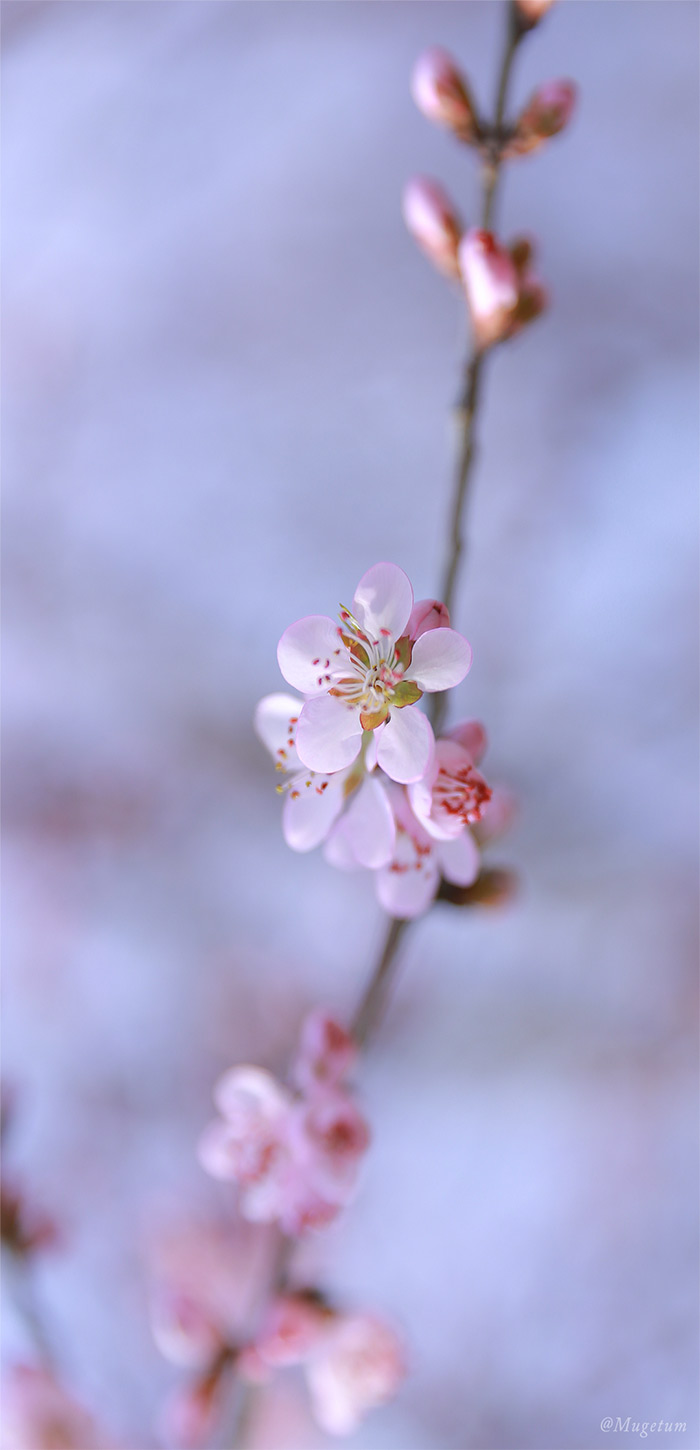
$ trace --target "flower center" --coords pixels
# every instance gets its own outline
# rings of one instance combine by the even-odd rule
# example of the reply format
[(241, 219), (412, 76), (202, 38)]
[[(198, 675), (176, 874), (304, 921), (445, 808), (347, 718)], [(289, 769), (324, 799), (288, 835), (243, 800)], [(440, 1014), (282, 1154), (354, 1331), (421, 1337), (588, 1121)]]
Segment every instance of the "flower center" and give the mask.
[(400, 708), (417, 700), (422, 693), (416, 685), (404, 679), (411, 657), (411, 643), (406, 635), (395, 642), (388, 630), (382, 628), (379, 639), (372, 638), (364, 631), (350, 611), (341, 606), (338, 634), (348, 653), (351, 673), (335, 680), (329, 693), (342, 699), (350, 706), (360, 710), (363, 728), (371, 730), (386, 720), (391, 705)]
[(455, 771), (448, 771), (441, 767), (433, 789), (434, 803), (442, 810), (451, 816), (460, 818), (467, 824), (475, 824), (481, 817), (486, 805), (491, 798), (492, 792), (480, 774), (468, 764)]

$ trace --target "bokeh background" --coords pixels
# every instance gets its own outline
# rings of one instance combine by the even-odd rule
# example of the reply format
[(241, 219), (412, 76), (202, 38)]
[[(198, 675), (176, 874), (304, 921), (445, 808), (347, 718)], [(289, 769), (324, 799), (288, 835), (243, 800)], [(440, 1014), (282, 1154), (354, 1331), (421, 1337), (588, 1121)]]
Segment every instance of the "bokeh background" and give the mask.
[[(13, 1162), (65, 1228), (63, 1251), (45, 1259), (38, 1285), (69, 1381), (110, 1427), (118, 1446), (150, 1446), (157, 1407), (176, 1376), (152, 1347), (144, 1298), (144, 1245), (159, 1217), (220, 1213), (226, 1201), (193, 1156), (218, 1071), (243, 1058), (279, 1066), (308, 1003), (349, 1012), (383, 931), (369, 876), (348, 877), (284, 848), (270, 766), (250, 727), (256, 698), (279, 686), (274, 647), (284, 626), (304, 612), (333, 612), (371, 562), (389, 557), (407, 568), (419, 596), (433, 592), (443, 554), (451, 459), (448, 412), (464, 342), (463, 304), (417, 252), (400, 221), (401, 185), (416, 170), (441, 177), (471, 220), (479, 197), (473, 160), (416, 113), (407, 75), (420, 48), (439, 42), (458, 54), (484, 104), (491, 97), (503, 15), (499, 3), (235, 3), (229, 0), (22, 0), (4, 5), (4, 1071), (21, 1093)], [(520, 899), (501, 915), (438, 909), (410, 933), (399, 991), (362, 1077), (376, 1138), (358, 1203), (309, 1253), (328, 1287), (395, 1320), (410, 1346), (411, 1377), (396, 1403), (369, 1419), (351, 1442), (364, 1450), (597, 1450), (602, 1416), (687, 1422), (664, 1446), (697, 1446), (697, 940), (698, 6), (678, 0), (565, 0), (521, 50), (512, 98), (521, 103), (539, 78), (574, 76), (583, 96), (572, 131), (507, 172), (502, 229), (536, 235), (553, 310), (490, 366), (458, 624), (474, 644), (474, 666), (452, 710), (484, 718), (491, 738), (487, 773), (518, 791), (520, 820), (496, 856), (522, 873)], [(285, 1419), (258, 1436), (272, 1450), (322, 1445), (290, 1376)], [(5, 1310), (6, 1355), (23, 1353), (22, 1325)]]

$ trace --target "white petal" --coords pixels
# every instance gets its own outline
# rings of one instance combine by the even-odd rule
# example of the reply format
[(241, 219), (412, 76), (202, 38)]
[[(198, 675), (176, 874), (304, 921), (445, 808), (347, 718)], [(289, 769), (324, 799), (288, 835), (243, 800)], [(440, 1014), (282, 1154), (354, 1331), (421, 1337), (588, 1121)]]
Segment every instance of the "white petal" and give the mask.
[(333, 823), (342, 810), (344, 802), (343, 789), (347, 774), (343, 771), (330, 775), (322, 775), (306, 770), (293, 778), (287, 791), (283, 813), (283, 832), (286, 843), (294, 850), (303, 852), (313, 849), (324, 840)]
[(407, 791), (408, 798), (413, 812), (417, 818), (426, 829), (430, 830), (429, 820), (432, 807), (432, 791), (438, 772), (437, 751), (441, 742), (437, 741), (435, 745), (435, 750), (429, 766), (424, 775), (420, 780), (409, 785)]
[(327, 691), (332, 680), (347, 672), (349, 661), (347, 651), (340, 640), (338, 632), (339, 626), (330, 617), (313, 615), (298, 620), (285, 631), (279, 642), (277, 654), (280, 669), (287, 682), (307, 696)]
[(428, 909), (434, 899), (439, 881), (439, 869), (433, 853), (417, 867), (400, 870), (388, 867), (376, 872), (377, 897), (381, 905), (390, 915), (403, 919), (411, 919), (420, 915)]
[(358, 864), (371, 869), (376, 869), (387, 864), (392, 858), (395, 840), (395, 827), (394, 816), (385, 790), (376, 778), (367, 777), (352, 798), (343, 821), (344, 835)]
[(465, 828), (461, 835), (451, 841), (439, 843), (436, 849), (443, 875), (448, 882), (461, 886), (469, 886), (476, 880), (480, 869), (480, 852), (469, 830)]
[(330, 832), (325, 843), (323, 854), (326, 861), (335, 868), (345, 870), (356, 870), (361, 869), (345, 832), (345, 818), (341, 817)]
[(222, 1180), (234, 1180), (236, 1175), (230, 1150), (232, 1139), (231, 1131), (223, 1120), (217, 1119), (209, 1124), (200, 1137), (197, 1149), (197, 1155), (203, 1168), (213, 1177)]
[(393, 710), (382, 732), (377, 749), (377, 760), (379, 765), (391, 779), (403, 783), (415, 782), (423, 776), (431, 761), (434, 745), (433, 731), (427, 718), (416, 706), (407, 706), (400, 710)]
[(379, 639), (383, 633), (396, 640), (404, 633), (413, 607), (413, 590), (406, 574), (395, 564), (383, 562), (373, 566), (365, 573), (357, 587), (353, 603), (353, 611), (361, 625), (372, 638)]
[(466, 639), (456, 631), (448, 628), (438, 628), (422, 634), (414, 644), (411, 664), (406, 673), (406, 678), (413, 679), (422, 690), (430, 692), (439, 691), (453, 687), (462, 681), (470, 668), (472, 657), (471, 647)]
[(255, 709), (254, 728), (259, 738), (269, 751), (279, 768), (286, 771), (298, 768), (300, 764), (293, 741), (298, 716), (303, 704), (303, 700), (285, 693), (275, 693), (262, 698)]
[(231, 1069), (218, 1080), (214, 1092), (214, 1100), (223, 1117), (236, 1122), (242, 1113), (246, 1116), (254, 1114), (273, 1121), (288, 1106), (289, 1096), (286, 1091), (272, 1074), (253, 1065), (244, 1064)]
[(302, 708), (297, 726), (296, 745), (299, 758), (309, 769), (325, 773), (343, 769), (353, 762), (360, 750), (362, 731), (358, 710), (336, 696), (322, 695), (307, 701)]

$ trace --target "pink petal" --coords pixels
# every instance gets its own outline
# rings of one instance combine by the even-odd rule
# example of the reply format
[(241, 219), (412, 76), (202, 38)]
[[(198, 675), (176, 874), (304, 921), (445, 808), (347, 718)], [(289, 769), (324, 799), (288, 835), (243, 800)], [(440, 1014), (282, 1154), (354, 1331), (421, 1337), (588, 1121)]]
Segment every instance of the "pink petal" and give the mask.
[(419, 780), (430, 764), (434, 746), (434, 737), (428, 718), (415, 706), (408, 706), (399, 711), (393, 711), (382, 731), (377, 748), (378, 764), (392, 780), (402, 783), (407, 783)]
[(241, 1065), (231, 1069), (218, 1080), (214, 1090), (214, 1100), (219, 1111), (225, 1117), (236, 1123), (242, 1115), (253, 1115), (262, 1117), (269, 1121), (275, 1121), (287, 1106), (290, 1097), (274, 1076), (265, 1070), (251, 1065)]
[(197, 1155), (203, 1168), (214, 1178), (222, 1180), (233, 1180), (237, 1176), (231, 1151), (232, 1141), (231, 1131), (222, 1120), (217, 1119), (207, 1126), (200, 1137), (197, 1149)]
[(376, 778), (367, 777), (352, 798), (344, 819), (344, 836), (358, 864), (373, 870), (388, 863), (392, 857), (395, 839), (395, 826), (393, 813), (385, 790)]
[(468, 641), (456, 631), (446, 628), (437, 628), (420, 635), (414, 644), (411, 664), (405, 676), (415, 681), (423, 691), (433, 692), (444, 690), (457, 685), (464, 679), (471, 665), (472, 651)]
[(455, 741), (466, 749), (475, 765), (479, 763), (486, 751), (488, 743), (485, 727), (480, 722), (473, 720), (468, 720), (460, 723), (447, 732), (447, 738)]
[(379, 903), (389, 915), (402, 919), (412, 919), (424, 913), (430, 906), (436, 894), (439, 881), (439, 873), (436, 866), (432, 864), (414, 875), (393, 873), (390, 867), (376, 873), (376, 890)]
[(308, 700), (302, 708), (297, 726), (296, 745), (300, 759), (311, 770), (327, 773), (344, 769), (354, 761), (360, 749), (362, 733), (358, 710), (336, 696), (324, 695)]
[(266, 747), (281, 770), (291, 770), (297, 768), (299, 764), (297, 753), (293, 742), (296, 725), (303, 701), (297, 697), (282, 693), (275, 693), (267, 696), (260, 700), (256, 708), (254, 718), (254, 728), (259, 738)]
[(301, 852), (312, 850), (325, 839), (332, 825), (342, 810), (344, 803), (343, 788), (346, 778), (345, 772), (338, 772), (332, 775), (321, 775), (304, 770), (292, 780), (286, 794), (283, 816), (283, 832), (285, 841), (291, 849)]
[(404, 633), (413, 606), (413, 590), (406, 574), (397, 565), (382, 561), (369, 569), (361, 579), (354, 596), (353, 610), (359, 622), (371, 637), (378, 640), (384, 632), (395, 640)]
[(331, 865), (337, 869), (353, 871), (360, 869), (359, 864), (346, 834), (345, 825), (345, 818), (341, 817), (329, 834), (326, 840), (323, 853), (325, 860)]
[(339, 637), (337, 624), (330, 617), (313, 615), (298, 620), (285, 631), (279, 642), (277, 653), (280, 670), (288, 683), (306, 695), (313, 695), (327, 691), (333, 679), (347, 672), (349, 661), (348, 654)]
[(469, 830), (465, 828), (459, 836), (448, 842), (440, 842), (436, 849), (443, 875), (448, 882), (461, 886), (471, 885), (476, 879), (479, 873), (481, 861), (479, 850)]

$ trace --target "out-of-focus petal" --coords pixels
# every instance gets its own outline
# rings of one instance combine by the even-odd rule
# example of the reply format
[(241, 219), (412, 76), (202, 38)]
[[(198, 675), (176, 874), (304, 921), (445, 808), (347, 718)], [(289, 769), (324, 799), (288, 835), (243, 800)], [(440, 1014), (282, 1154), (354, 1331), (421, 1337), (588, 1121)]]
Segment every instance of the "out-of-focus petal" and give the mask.
[(346, 778), (345, 771), (326, 776), (304, 771), (292, 780), (286, 793), (283, 815), (283, 832), (286, 843), (294, 850), (301, 852), (312, 850), (325, 839), (333, 823), (343, 809), (344, 799), (343, 790)]
[(447, 732), (446, 738), (455, 741), (466, 749), (475, 765), (479, 763), (487, 750), (488, 742), (485, 728), (481, 722), (474, 720), (468, 720), (459, 723)]
[(291, 771), (300, 765), (294, 742), (294, 735), (299, 714), (304, 700), (284, 693), (273, 693), (260, 700), (256, 708), (254, 718), (254, 727), (257, 734), (272, 756), (280, 770)]
[(480, 871), (480, 854), (470, 830), (464, 829), (461, 834), (451, 841), (436, 843), (436, 852), (444, 877), (452, 884), (462, 886), (472, 885)]
[(358, 620), (368, 635), (377, 640), (384, 635), (396, 640), (404, 633), (413, 605), (413, 591), (408, 577), (400, 567), (390, 562), (381, 562), (371, 567), (364, 575), (357, 586), (353, 603), (353, 610)]
[(326, 692), (334, 679), (343, 674), (348, 664), (348, 654), (339, 637), (339, 627), (329, 616), (313, 615), (301, 619), (289, 626), (280, 639), (277, 652), (278, 661), (281, 672), (287, 682), (306, 696)]
[(343, 823), (345, 837), (358, 864), (371, 869), (375, 869), (389, 863), (393, 853), (395, 837), (395, 826), (393, 813), (385, 790), (379, 780), (373, 777), (366, 777), (359, 789), (352, 798)]

